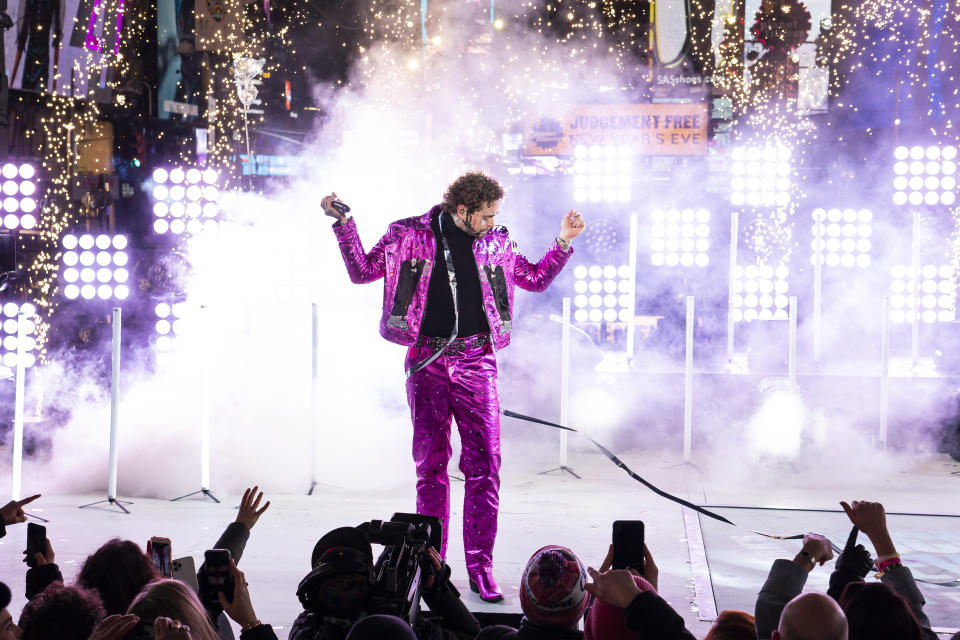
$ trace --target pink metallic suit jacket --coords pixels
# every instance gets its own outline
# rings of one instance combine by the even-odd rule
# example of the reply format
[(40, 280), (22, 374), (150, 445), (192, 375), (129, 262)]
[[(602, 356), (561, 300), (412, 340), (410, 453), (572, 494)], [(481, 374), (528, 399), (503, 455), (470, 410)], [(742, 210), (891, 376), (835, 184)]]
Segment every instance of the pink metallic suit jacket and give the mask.
[[(431, 216), (440, 214), (441, 206), (437, 205), (424, 215), (408, 218), (391, 223), (386, 233), (368, 253), (364, 251), (353, 219), (334, 228), (350, 279), (355, 283), (368, 283), (384, 277), (383, 311), (380, 325), (380, 334), (389, 341), (406, 346), (416, 343), (424, 313), (430, 276), (436, 253), (436, 241), (430, 226)], [(544, 291), (560, 272), (573, 253), (572, 247), (565, 253), (555, 241), (539, 263), (531, 263), (518, 252), (505, 227), (497, 226), (473, 243), (473, 250), (480, 277), (484, 308), (496, 350), (509, 345), (515, 286), (535, 292)]]

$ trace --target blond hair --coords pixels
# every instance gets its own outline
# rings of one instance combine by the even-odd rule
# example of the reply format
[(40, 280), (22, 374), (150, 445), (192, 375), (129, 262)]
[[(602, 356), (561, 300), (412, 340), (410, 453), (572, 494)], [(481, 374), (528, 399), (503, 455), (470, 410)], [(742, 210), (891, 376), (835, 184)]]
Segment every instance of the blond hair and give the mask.
[(192, 640), (218, 640), (218, 635), (197, 595), (187, 585), (177, 580), (165, 579), (148, 584), (135, 598), (126, 613), (136, 615), (142, 620), (148, 621), (160, 617), (166, 617), (189, 626)]

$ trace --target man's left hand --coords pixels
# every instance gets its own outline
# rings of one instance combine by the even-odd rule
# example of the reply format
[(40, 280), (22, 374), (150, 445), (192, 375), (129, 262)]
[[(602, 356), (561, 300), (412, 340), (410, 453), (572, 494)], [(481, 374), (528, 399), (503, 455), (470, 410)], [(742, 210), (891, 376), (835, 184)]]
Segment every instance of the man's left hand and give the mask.
[(585, 224), (581, 215), (572, 209), (562, 218), (561, 231), (559, 237), (568, 242), (583, 232), (585, 228)]

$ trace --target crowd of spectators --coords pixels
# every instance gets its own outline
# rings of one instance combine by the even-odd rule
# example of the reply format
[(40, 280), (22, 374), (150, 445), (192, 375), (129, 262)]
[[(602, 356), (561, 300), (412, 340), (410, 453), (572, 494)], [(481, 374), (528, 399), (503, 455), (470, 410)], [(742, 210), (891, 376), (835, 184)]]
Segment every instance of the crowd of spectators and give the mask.
[[(417, 639), (422, 640), (694, 640), (683, 619), (658, 593), (659, 570), (652, 554), (645, 545), (643, 570), (611, 569), (612, 545), (599, 569), (587, 568), (573, 551), (561, 546), (545, 546), (533, 554), (520, 577), (520, 600), (523, 616), (518, 626), (481, 625), (465, 605), (450, 578), (450, 569), (433, 547), (423, 553), (419, 593), (430, 612), (410, 617), (372, 613), (366, 604), (375, 565), (372, 546), (359, 528), (343, 527), (320, 538), (310, 559), (314, 568), (296, 592), (305, 608), (290, 629), (289, 640)], [(240, 640), (276, 639), (274, 628), (258, 619), (243, 573), (237, 568), (252, 528), (269, 506), (256, 486), (244, 493), (237, 516), (211, 548), (230, 551), (231, 594), (197, 587), (208, 583), (207, 566), (201, 564), (195, 584), (162, 576), (149, 553), (130, 540), (110, 539), (85, 560), (73, 585), (65, 585), (49, 541), (31, 560), (25, 579), (27, 603), (17, 617), (9, 609), (12, 593), (0, 581), (0, 640), (234, 640), (230, 619), (240, 628)], [(754, 612), (722, 611), (703, 640), (936, 640), (919, 588), (892, 541), (882, 504), (858, 501), (841, 504), (855, 530), (835, 562), (827, 593), (802, 592), (810, 572), (834, 559), (834, 545), (822, 535), (808, 534), (794, 559), (776, 559), (758, 595)], [(0, 508), (0, 538), (9, 526), (26, 521), (24, 506), (40, 496), (17, 500)], [(874, 553), (855, 540), (857, 530), (869, 539)], [(336, 580), (316, 586), (316, 577), (336, 576)]]

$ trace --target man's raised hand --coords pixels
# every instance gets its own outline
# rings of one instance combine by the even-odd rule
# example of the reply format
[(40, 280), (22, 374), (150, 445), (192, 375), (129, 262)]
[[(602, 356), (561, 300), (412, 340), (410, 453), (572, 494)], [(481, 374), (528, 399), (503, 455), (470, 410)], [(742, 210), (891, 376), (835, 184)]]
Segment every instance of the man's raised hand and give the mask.
[(572, 209), (564, 215), (561, 225), (561, 231), (559, 237), (568, 242), (584, 231), (585, 227), (585, 223), (581, 215)]

